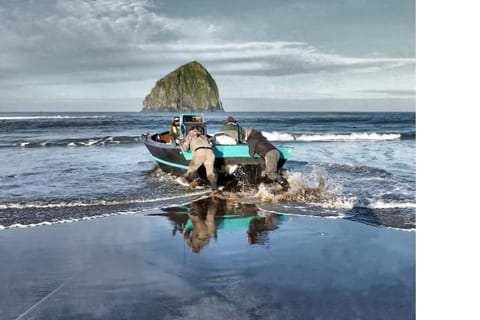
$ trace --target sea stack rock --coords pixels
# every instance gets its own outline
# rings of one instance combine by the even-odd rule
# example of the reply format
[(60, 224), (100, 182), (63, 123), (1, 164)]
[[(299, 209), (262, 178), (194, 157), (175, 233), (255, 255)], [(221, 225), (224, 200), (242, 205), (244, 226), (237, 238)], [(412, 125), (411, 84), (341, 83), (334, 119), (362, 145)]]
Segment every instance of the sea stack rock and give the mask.
[(200, 111), (224, 111), (220, 100), (217, 86), (215, 81), (207, 70), (198, 61), (194, 61), (181, 66), (158, 81), (149, 94), (144, 98), (142, 111), (167, 111), (171, 112)]

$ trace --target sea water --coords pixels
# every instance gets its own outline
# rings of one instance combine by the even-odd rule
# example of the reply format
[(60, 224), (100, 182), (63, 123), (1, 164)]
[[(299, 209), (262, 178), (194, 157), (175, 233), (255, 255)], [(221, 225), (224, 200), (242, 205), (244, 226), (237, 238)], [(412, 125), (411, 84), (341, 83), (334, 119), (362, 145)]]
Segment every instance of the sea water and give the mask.
[[(149, 212), (188, 202), (204, 194), (207, 190), (191, 190), (160, 170), (141, 141), (141, 133), (167, 131), (175, 113), (57, 113), (0, 113), (0, 229), (66, 222), (120, 214)], [(294, 215), (341, 218), (374, 225), (408, 230), (415, 229), (416, 199), (416, 163), (415, 152), (416, 132), (415, 113), (224, 113), (205, 113), (208, 133), (218, 132), (227, 116), (234, 116), (244, 129), (251, 126), (262, 132), (274, 144), (295, 148), (285, 165), (292, 190), (284, 197), (271, 194), (264, 185), (239, 195), (254, 199), (261, 210)]]

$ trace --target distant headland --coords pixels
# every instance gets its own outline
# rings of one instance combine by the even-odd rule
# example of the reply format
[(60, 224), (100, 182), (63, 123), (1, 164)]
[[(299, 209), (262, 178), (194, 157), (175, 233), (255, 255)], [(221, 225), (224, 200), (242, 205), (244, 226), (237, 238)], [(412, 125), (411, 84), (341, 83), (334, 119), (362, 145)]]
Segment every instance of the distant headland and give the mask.
[(208, 71), (198, 61), (193, 61), (178, 68), (156, 82), (150, 93), (144, 98), (142, 111), (146, 112), (169, 111), (167, 112), (204, 111), (220, 112), (224, 111), (222, 104), (219, 98), (219, 92), (215, 81)]

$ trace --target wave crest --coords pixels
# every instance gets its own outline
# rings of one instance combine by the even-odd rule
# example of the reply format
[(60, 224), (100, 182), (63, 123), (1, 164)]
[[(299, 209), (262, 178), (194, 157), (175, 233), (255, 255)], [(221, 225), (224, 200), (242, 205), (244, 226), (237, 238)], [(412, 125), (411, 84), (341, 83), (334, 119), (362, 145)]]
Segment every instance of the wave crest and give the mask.
[(387, 133), (383, 134), (377, 133), (366, 133), (334, 134), (296, 134), (284, 133), (276, 131), (271, 132), (263, 131), (262, 133), (265, 137), (271, 141), (365, 141), (388, 140), (394, 140), (401, 139), (401, 134), (393, 133)]
[(107, 136), (105, 137), (89, 137), (83, 138), (61, 139), (42, 141), (37, 140), (33, 141), (24, 141), (26, 140), (16, 141), (5, 144), (0, 144), (0, 147), (6, 148), (11, 147), (31, 148), (46, 147), (64, 147), (66, 146), (71, 147), (94, 146), (112, 145), (119, 144), (137, 143), (137, 142), (141, 141), (141, 136)]
[(55, 115), (45, 116), (47, 115), (44, 116), (2, 116), (1, 115), (0, 120), (29, 120), (50, 119), (94, 119), (105, 118), (109, 118), (109, 116), (73, 116)]

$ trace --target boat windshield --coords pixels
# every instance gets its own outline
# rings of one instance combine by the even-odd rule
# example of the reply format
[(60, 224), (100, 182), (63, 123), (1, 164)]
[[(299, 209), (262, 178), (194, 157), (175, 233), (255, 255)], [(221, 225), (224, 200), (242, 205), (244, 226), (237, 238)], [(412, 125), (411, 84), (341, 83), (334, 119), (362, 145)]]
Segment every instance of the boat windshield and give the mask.
[(188, 123), (192, 122), (198, 124), (198, 123), (202, 123), (204, 122), (203, 115), (201, 114), (196, 114), (192, 115), (191, 114), (187, 115), (182, 115), (183, 124), (184, 123)]
[(203, 114), (184, 114), (180, 116), (181, 122), (180, 121), (181, 134), (181, 138), (185, 138), (185, 137), (192, 127), (194, 127), (199, 126), (203, 128), (204, 134), (207, 134), (206, 129), (206, 127)]

